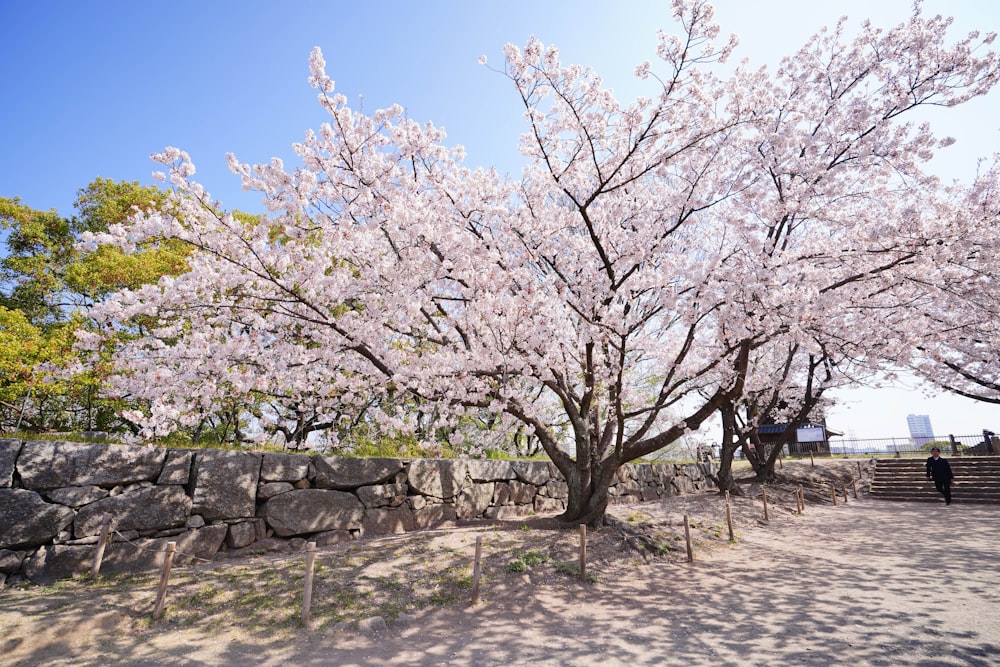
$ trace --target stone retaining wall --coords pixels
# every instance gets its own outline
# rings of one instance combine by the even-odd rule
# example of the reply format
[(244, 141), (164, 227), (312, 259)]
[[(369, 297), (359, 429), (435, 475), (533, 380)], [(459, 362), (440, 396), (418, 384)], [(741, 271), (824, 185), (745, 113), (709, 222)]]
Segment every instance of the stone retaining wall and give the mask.
[[(0, 440), (0, 586), (10, 577), (45, 582), (89, 570), (103, 523), (109, 516), (118, 535), (105, 551), (103, 574), (155, 568), (167, 541), (177, 542), (177, 565), (223, 553), (238, 555), (274, 550), (300, 550), (307, 540), (326, 545), (367, 536), (434, 528), (463, 520), (506, 519), (563, 511), (568, 487), (555, 466), (545, 461), (357, 459), (290, 454), (211, 450), (187, 450), (46, 441)], [(633, 503), (712, 488), (704, 473), (708, 464), (630, 464), (622, 467), (610, 492), (612, 502)]]

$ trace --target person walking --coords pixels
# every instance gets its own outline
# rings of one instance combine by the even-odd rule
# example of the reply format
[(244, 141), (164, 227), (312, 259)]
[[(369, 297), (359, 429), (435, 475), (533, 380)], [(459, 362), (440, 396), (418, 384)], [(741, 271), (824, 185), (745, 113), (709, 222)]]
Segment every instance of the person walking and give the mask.
[(926, 459), (926, 475), (928, 480), (933, 480), (936, 488), (939, 492), (943, 494), (946, 504), (950, 504), (952, 499), (951, 492), (951, 486), (953, 475), (949, 462), (940, 456), (940, 449), (934, 446), (931, 451), (931, 456)]

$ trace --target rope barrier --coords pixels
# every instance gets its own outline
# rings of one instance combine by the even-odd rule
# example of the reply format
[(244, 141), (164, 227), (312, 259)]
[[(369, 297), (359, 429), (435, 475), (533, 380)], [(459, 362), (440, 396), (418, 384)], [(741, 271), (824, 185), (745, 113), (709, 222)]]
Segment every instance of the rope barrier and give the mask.
[[(166, 553), (166, 550), (153, 549), (137, 544), (129, 539), (116, 529), (112, 529), (113, 533), (133, 547), (139, 550), (154, 553)], [(174, 551), (175, 554), (185, 556), (192, 559), (207, 563), (216, 562), (211, 559), (208, 559), (184, 552), (178, 549)]]

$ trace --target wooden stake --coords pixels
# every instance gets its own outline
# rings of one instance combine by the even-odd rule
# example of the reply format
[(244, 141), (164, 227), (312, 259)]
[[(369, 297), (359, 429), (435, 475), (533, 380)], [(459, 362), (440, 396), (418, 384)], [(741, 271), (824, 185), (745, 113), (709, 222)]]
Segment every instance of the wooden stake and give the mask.
[(761, 495), (763, 504), (764, 518), (765, 521), (769, 521), (769, 517), (767, 500), (766, 491), (766, 486), (762, 486), (762, 493)]
[(730, 498), (730, 494), (727, 489), (725, 492), (725, 498), (726, 516), (729, 534), (729, 542), (735, 542), (735, 538), (733, 526), (732, 517)]
[(478, 604), (479, 596), (481, 569), (481, 555), (482, 535), (476, 537), (473, 577), (472, 605)]
[(302, 611), (302, 622), (303, 626), (308, 627), (311, 619), (311, 605), (314, 574), (314, 568), (317, 546), (315, 542), (308, 542), (306, 546), (306, 566)]
[(690, 523), (688, 515), (684, 515), (684, 522), (687, 556), (687, 562), (693, 563), (694, 559), (690, 531)]
[(815, 464), (813, 452), (810, 449), (809, 455), (810, 453), (810, 459), (812, 468), (813, 467), (815, 467)]
[(854, 494), (855, 499), (858, 499), (859, 497), (858, 493), (856, 480), (852, 478), (853, 496)]
[(844, 504), (848, 504), (848, 499), (846, 483), (842, 487)]
[(779, 454), (778, 459), (779, 469), (783, 469), (783, 465), (782, 458)]
[(837, 497), (835, 484), (831, 482), (830, 486), (831, 490), (833, 505), (837, 507)]
[(862, 468), (860, 460), (857, 461), (857, 466), (858, 470), (859, 478), (863, 475), (862, 470)]
[(91, 570), (91, 576), (96, 578), (99, 574), (103, 558), (112, 521), (110, 514), (106, 518), (102, 526)]
[(804, 507), (804, 496), (803, 489), (801, 485), (799, 485), (795, 492), (796, 499), (797, 503), (797, 507), (798, 515), (802, 515)]
[(580, 576), (581, 581), (587, 582), (586, 571), (587, 529), (585, 524), (581, 524), (579, 527), (580, 541), (580, 552), (579, 556)]
[(164, 554), (163, 566), (153, 611), (153, 619), (157, 620), (161, 617), (165, 604), (165, 597), (174, 554), (176, 550), (176, 542), (168, 542)]

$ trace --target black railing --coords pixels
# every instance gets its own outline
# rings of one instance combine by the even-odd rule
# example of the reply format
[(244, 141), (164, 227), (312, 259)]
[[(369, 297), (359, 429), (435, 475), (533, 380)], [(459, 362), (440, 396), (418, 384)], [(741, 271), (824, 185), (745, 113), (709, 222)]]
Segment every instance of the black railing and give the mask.
[(938, 447), (944, 456), (1000, 455), (1000, 442), (991, 432), (989, 440), (984, 434), (972, 435), (956, 435), (882, 438), (865, 439), (846, 437), (831, 438), (828, 443), (830, 456), (929, 456), (931, 447)]

